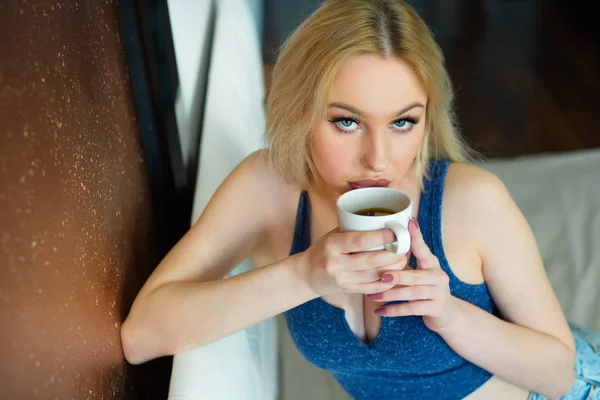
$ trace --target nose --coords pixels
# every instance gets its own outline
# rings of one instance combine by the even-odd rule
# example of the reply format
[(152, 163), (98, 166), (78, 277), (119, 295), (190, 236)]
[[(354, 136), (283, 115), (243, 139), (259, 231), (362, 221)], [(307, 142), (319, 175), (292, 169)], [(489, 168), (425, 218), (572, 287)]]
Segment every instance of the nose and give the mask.
[(386, 137), (385, 133), (372, 133), (365, 136), (363, 163), (365, 166), (375, 172), (383, 172), (387, 167), (388, 161), (386, 149)]

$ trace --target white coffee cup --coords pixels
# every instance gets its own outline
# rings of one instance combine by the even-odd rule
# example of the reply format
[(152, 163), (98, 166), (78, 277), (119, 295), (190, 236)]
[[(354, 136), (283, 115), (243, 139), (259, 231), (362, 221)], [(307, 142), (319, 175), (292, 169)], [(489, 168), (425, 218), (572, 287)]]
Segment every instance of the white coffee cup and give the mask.
[[(372, 231), (388, 228), (393, 231), (396, 237), (396, 242), (365, 250), (372, 251), (385, 249), (397, 254), (406, 254), (410, 249), (410, 235), (408, 231), (409, 222), (412, 216), (412, 202), (409, 196), (403, 192), (392, 188), (376, 187), (369, 187), (352, 190), (339, 197), (336, 204), (338, 219), (341, 231)], [(382, 208), (392, 211), (392, 215), (372, 216), (355, 214), (359, 211), (373, 208)]]

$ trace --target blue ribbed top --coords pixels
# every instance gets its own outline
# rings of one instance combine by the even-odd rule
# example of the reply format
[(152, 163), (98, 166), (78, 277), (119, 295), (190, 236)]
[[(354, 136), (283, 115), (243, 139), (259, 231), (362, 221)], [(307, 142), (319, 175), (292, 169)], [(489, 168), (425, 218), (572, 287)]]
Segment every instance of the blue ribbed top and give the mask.
[[(420, 316), (396, 317), (382, 317), (380, 332), (371, 343), (364, 343), (352, 332), (346, 320), (343, 310), (318, 298), (286, 311), (285, 316), (290, 334), (299, 350), (309, 362), (320, 368), (330, 371), (345, 390), (356, 400), (376, 399), (389, 400), (411, 399), (430, 400), (457, 400), (463, 398), (478, 388), (491, 378), (491, 374), (466, 360), (453, 351), (438, 334), (428, 329)], [(450, 278), (450, 289), (452, 294), (489, 312), (495, 312), (495, 307), (486, 284), (468, 284), (461, 281), (455, 276), (450, 268), (443, 249), (441, 231), (441, 212), (445, 177), (449, 165), (448, 161), (432, 161), (430, 165), (430, 179), (425, 179), (420, 204), (418, 220), (425, 241), (439, 260), (442, 268)], [(307, 250), (311, 244), (311, 216), (308, 195), (303, 191), (299, 203), (294, 238), (291, 255)], [(413, 255), (410, 264), (414, 266), (415, 260)]]

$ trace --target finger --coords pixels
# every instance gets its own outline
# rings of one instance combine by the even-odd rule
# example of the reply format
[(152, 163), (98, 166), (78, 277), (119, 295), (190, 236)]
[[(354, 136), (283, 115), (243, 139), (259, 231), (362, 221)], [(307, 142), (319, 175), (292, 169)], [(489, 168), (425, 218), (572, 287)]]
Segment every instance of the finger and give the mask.
[(355, 253), (348, 255), (343, 255), (340, 266), (345, 271), (361, 271), (370, 269), (381, 268), (388, 266), (396, 266), (400, 264), (406, 264), (407, 260), (406, 255), (398, 255), (386, 250), (379, 250), (377, 251)]
[(354, 231), (335, 234), (336, 238), (334, 242), (338, 247), (334, 250), (345, 253), (352, 253), (365, 251), (383, 245), (392, 243), (396, 240), (393, 232), (389, 229), (384, 229), (380, 230), (363, 232)]
[(396, 286), (384, 292), (372, 294), (368, 296), (369, 299), (378, 302), (385, 302), (407, 300), (407, 301), (418, 300), (437, 299), (441, 298), (441, 294), (439, 286), (429, 285), (420, 285), (416, 286)]
[(368, 270), (364, 271), (342, 272), (335, 276), (335, 283), (340, 287), (345, 288), (354, 285), (364, 283), (381, 282), (380, 277), (381, 273), (376, 270)]
[(417, 219), (412, 218), (409, 223), (409, 232), (411, 236), (411, 250), (417, 260), (417, 267), (424, 269), (440, 268), (437, 257), (433, 255), (423, 238)]
[[(336, 262), (331, 264), (328, 268), (328, 270), (331, 274), (335, 274), (344, 272), (363, 271), (377, 269), (385, 271), (388, 266), (391, 269), (403, 269), (398, 266), (403, 266), (407, 264), (407, 259), (405, 255), (397, 255), (386, 250), (379, 251), (364, 252), (349, 254), (341, 254)], [(380, 278), (381, 274), (378, 275)]]
[(406, 269), (399, 271), (389, 271), (384, 273), (381, 278), (383, 283), (393, 283), (396, 285), (408, 285), (412, 286), (417, 285), (448, 285), (449, 281), (448, 275), (443, 270), (439, 269), (419, 270)]
[(373, 311), (377, 314), (388, 317), (401, 316), (427, 316), (425, 315), (437, 316), (438, 312), (436, 302), (432, 300), (418, 300), (399, 304), (395, 304), (379, 308)]
[[(355, 284), (375, 282), (381, 282), (381, 275), (385, 272), (378, 268), (372, 268), (367, 270), (359, 271), (343, 271), (336, 275), (336, 284), (341, 287), (346, 287), (350, 285)], [(397, 263), (387, 266), (391, 269), (395, 269), (400, 270), (402, 264)], [(386, 283), (386, 285), (391, 286), (393, 285), (390, 285)], [(385, 270), (386, 273), (389, 270)]]
[(378, 267), (375, 269), (379, 272), (380, 278), (383, 273), (391, 271), (399, 271), (408, 268), (410, 268), (408, 263), (409, 259), (407, 258), (403, 258), (403, 259), (397, 262), (384, 266)]
[(346, 290), (347, 293), (357, 293), (364, 294), (368, 295), (376, 293), (384, 292), (392, 288), (394, 285), (383, 283), (379, 281), (368, 283), (362, 283), (350, 286)]

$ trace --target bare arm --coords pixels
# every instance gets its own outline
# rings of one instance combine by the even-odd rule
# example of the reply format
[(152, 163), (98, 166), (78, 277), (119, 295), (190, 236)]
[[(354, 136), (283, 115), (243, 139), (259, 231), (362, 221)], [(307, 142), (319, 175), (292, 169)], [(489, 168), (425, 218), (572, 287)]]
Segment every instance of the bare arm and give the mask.
[(129, 362), (136, 364), (164, 355), (170, 355), (210, 343), (324, 294), (351, 293), (374, 293), (388, 289), (393, 285), (380, 281), (380, 267), (387, 266), (393, 268), (406, 265), (406, 258), (384, 250), (365, 254), (364, 250), (395, 241), (393, 233), (387, 229), (369, 232), (339, 232), (335, 229), (316, 242), (306, 251), (254, 270), (225, 279), (220, 279), (244, 259), (252, 255), (266, 243), (267, 232), (278, 234), (276, 221), (283, 216), (276, 213), (292, 190), (264, 165), (265, 161), (255, 154), (242, 163), (227, 179), (215, 194), (197, 223), (168, 254), (150, 277), (138, 295), (121, 330), (124, 353)]
[(574, 350), (554, 336), (520, 325), (505, 321), (465, 301), (455, 298), (458, 306), (457, 321), (452, 329), (444, 330), (438, 332), (455, 351), (466, 359), (508, 382), (525, 389), (539, 393), (550, 399), (557, 399), (569, 391), (573, 384)]
[(468, 221), (477, 221), (473, 226), (473, 233), (483, 264), (483, 272), (490, 291), (503, 319), (498, 318), (462, 300), (454, 299), (458, 307), (457, 320), (449, 328), (438, 332), (455, 351), (466, 359), (509, 382), (552, 398), (558, 398), (570, 389), (573, 383), (575, 348), (572, 336), (555, 294), (547, 278), (534, 236), (526, 220), (511, 198), (501, 181), (488, 172), (476, 170), (472, 167), (458, 166), (472, 171), (466, 171), (465, 178), (471, 180), (462, 190), (462, 194), (470, 197), (462, 203), (469, 214)]
[[(208, 344), (317, 297), (315, 293), (302, 277), (299, 268), (298, 257), (294, 256), (273, 264), (225, 279), (206, 282), (192, 281), (173, 282), (162, 285), (140, 301), (134, 315), (136, 322), (125, 321), (123, 332), (125, 355), (130, 363), (138, 364), (163, 355), (172, 355), (190, 349)], [(137, 329), (128, 325), (138, 323)]]
[(259, 153), (255, 153), (238, 166), (216, 192), (197, 222), (163, 259), (143, 287), (135, 300), (129, 315), (121, 327), (121, 334), (125, 356), (129, 362), (136, 364), (164, 355), (170, 355), (212, 342), (311, 299), (314, 295), (304, 279), (300, 279), (297, 258), (292, 257), (250, 272), (226, 279), (220, 279), (264, 243), (269, 224), (280, 201), (282, 183), (266, 166)]

